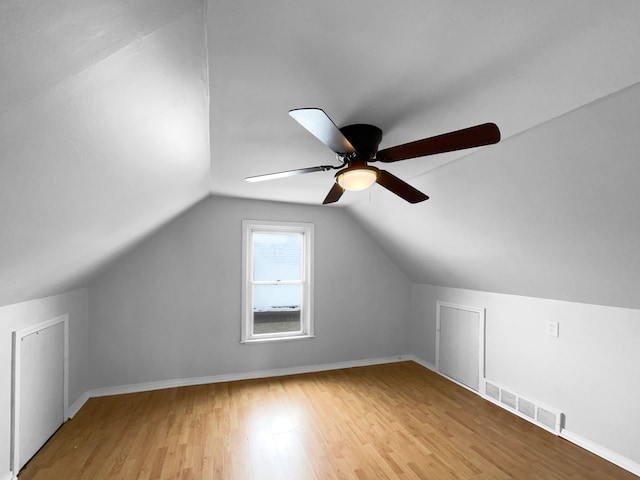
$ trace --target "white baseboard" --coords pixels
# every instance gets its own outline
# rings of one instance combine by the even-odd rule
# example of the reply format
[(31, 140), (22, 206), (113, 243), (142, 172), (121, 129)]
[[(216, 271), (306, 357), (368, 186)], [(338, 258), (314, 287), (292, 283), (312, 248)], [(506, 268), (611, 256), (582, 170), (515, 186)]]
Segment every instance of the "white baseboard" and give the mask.
[[(618, 466), (623, 469), (632, 473), (640, 477), (640, 464), (630, 459), (579, 435), (565, 429), (561, 429), (559, 436), (572, 443)], [(435, 366), (413, 355), (407, 355), (405, 359), (411, 360), (437, 373)], [(483, 395), (474, 391), (483, 398), (503, 408), (504, 406)], [(526, 420), (531, 421), (527, 418), (510, 409), (507, 410)]]
[[(69, 417), (72, 418), (82, 407), (89, 398), (140, 392), (185, 386), (273, 377), (333, 370), (340, 369), (408, 361), (412, 361), (438, 374), (434, 365), (414, 355), (397, 355), (399, 356), (369, 359), (276, 369), (198, 377), (169, 380), (117, 386), (90, 390), (82, 394), (69, 408)], [(613, 451), (563, 428), (559, 436), (634, 474), (640, 476), (640, 464)], [(0, 477), (0, 480), (17, 480), (11, 472)]]
[(6, 473), (1, 476), (0, 475), (0, 480), (17, 480), (17, 477), (14, 476), (12, 472), (7, 472), (9, 473)]
[(609, 449), (579, 435), (565, 429), (563, 429), (560, 434), (561, 437), (602, 458), (640, 477), (640, 464)]
[(68, 408), (67, 415), (68, 418), (73, 418), (77, 412), (78, 412), (90, 397), (89, 392), (85, 392)]
[(69, 409), (69, 418), (73, 417), (82, 407), (89, 398), (133, 393), (186, 386), (254, 379), (283, 376), (365, 366), (384, 364), (412, 360), (418, 363), (422, 363), (412, 355), (399, 355), (397, 356), (369, 359), (294, 367), (217, 375), (202, 377), (196, 377), (123, 385), (89, 390), (80, 396)]
[(428, 369), (436, 373), (437, 373), (435, 365), (432, 364), (414, 355), (406, 355), (406, 360), (410, 360), (415, 362)]

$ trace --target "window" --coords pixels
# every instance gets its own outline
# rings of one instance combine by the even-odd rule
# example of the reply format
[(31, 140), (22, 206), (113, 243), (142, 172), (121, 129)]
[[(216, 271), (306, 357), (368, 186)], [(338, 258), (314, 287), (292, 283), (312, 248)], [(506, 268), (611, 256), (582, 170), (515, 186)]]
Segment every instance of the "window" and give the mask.
[(243, 284), (242, 343), (313, 337), (312, 279), (313, 241), (313, 224), (257, 221), (244, 220), (242, 224), (243, 236)]

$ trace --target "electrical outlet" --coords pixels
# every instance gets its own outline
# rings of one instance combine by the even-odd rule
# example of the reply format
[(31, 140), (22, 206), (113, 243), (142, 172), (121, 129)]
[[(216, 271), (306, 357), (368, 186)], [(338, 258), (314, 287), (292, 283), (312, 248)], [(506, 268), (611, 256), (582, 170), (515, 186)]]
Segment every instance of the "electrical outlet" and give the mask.
[(546, 325), (546, 334), (550, 336), (557, 337), (559, 336), (559, 322), (555, 321), (548, 321)]

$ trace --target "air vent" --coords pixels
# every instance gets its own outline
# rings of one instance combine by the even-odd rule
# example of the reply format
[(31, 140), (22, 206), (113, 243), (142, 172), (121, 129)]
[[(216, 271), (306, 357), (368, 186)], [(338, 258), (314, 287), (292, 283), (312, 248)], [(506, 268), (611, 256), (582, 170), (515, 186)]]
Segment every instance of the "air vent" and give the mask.
[(500, 399), (500, 389), (501, 388), (496, 385), (486, 382), (485, 387), (485, 389), (486, 395), (494, 399), (499, 401)]
[(516, 409), (517, 403), (517, 396), (514, 394), (508, 391), (503, 389), (501, 395), (501, 402), (506, 405), (512, 408), (512, 409)]
[(541, 407), (539, 407), (537, 411), (537, 415), (536, 417), (538, 422), (546, 426), (551, 429), (555, 429), (558, 422), (558, 415), (555, 413)]
[(534, 403), (527, 400), (523, 398), (520, 398), (518, 404), (518, 411), (523, 414), (532, 419), (536, 419), (535, 407), (536, 407)]
[(485, 379), (485, 393), (484, 397), (488, 400), (517, 415), (557, 435), (560, 433), (562, 416), (561, 412), (547, 406), (543, 406), (539, 402), (524, 397), (494, 381)]

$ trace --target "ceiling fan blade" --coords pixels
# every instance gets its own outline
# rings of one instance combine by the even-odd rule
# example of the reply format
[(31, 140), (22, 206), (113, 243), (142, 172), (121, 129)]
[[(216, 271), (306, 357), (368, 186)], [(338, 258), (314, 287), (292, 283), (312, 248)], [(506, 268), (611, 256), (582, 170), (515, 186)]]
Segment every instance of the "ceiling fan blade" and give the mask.
[(392, 162), (435, 154), (481, 146), (497, 143), (500, 139), (500, 132), (498, 126), (492, 123), (488, 123), (424, 139), (385, 149), (378, 152), (376, 159), (383, 162)]
[(323, 110), (316, 108), (303, 108), (289, 111), (289, 115), (301, 124), (306, 129), (327, 146), (336, 153), (341, 154), (353, 153), (357, 151)]
[(412, 204), (421, 202), (430, 198), (429, 197), (402, 180), (387, 171), (380, 170), (378, 174), (377, 183)]
[(323, 205), (333, 203), (339, 200), (343, 194), (345, 190), (337, 183), (334, 183), (333, 187), (331, 189), (326, 197), (323, 202)]
[(311, 167), (306, 168), (286, 171), (268, 174), (260, 175), (256, 176), (246, 177), (245, 180), (251, 182), (256, 182), (281, 178), (303, 174), (329, 170), (336, 167), (328, 165), (321, 166)]

